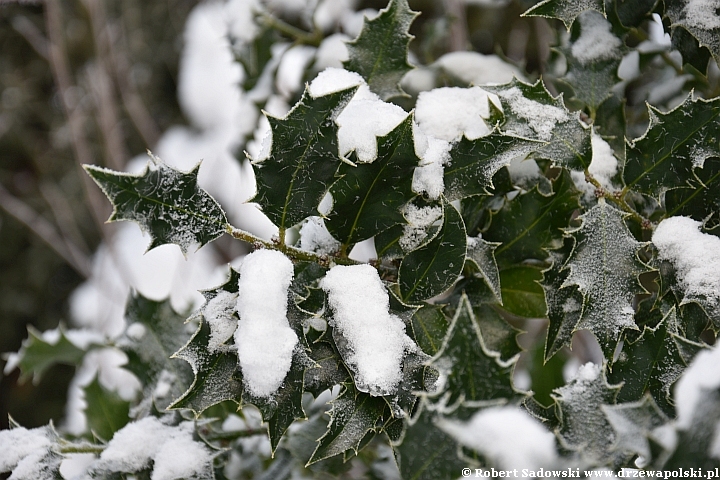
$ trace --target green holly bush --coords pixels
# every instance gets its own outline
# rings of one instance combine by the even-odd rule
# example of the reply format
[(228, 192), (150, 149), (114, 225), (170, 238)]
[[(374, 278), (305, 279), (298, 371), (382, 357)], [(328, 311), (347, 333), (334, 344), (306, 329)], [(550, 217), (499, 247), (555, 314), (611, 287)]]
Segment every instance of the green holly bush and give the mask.
[[(268, 151), (250, 160), (258, 184), (254, 200), (279, 231), (270, 241), (230, 225), (221, 205), (197, 183), (199, 168), (182, 172), (153, 156), (142, 174), (127, 174), (89, 165), (84, 168), (113, 204), (111, 221), (132, 220), (151, 236), (150, 248), (172, 242), (185, 253), (225, 236), (250, 244), (254, 251), (275, 250), (292, 262), (292, 279), (278, 285), (286, 325), (297, 339), (270, 395), (259, 394), (248, 366), (239, 361), (237, 324), (251, 321), (240, 313), (252, 270), (228, 268), (227, 282), (202, 292), (207, 302), (194, 312), (177, 313), (169, 305), (132, 294), (126, 309), (127, 330), (120, 338), (77, 345), (61, 331), (59, 341), (49, 342), (33, 330), (17, 357), (23, 376), (39, 376), (54, 362), (77, 364), (90, 350), (109, 347), (122, 350), (142, 387), (137, 400), (127, 403), (96, 380), (85, 387), (88, 435), (75, 439), (49, 426), (29, 431), (17, 426), (5, 434), (36, 434), (36, 448), (0, 466), (17, 472), (30, 457), (47, 478), (59, 478), (63, 458), (82, 452), (96, 455), (85, 471), (92, 478), (180, 478), (159, 470), (168, 441), (193, 447), (198, 461), (181, 475), (197, 478), (251, 478), (343, 477), (423, 479), (459, 478), (463, 468), (538, 469), (587, 475), (590, 470), (720, 468), (720, 382), (708, 380), (689, 402), (678, 387), (696, 356), (709, 364), (720, 323), (720, 283), (705, 275), (697, 288), (690, 276), (703, 266), (683, 257), (683, 237), (672, 252), (658, 229), (681, 216), (707, 249), (696, 254), (715, 262), (720, 210), (720, 97), (712, 98), (712, 63), (720, 60), (720, 14), (698, 23), (690, 1), (544, 0), (523, 14), (561, 20), (557, 34), (564, 41), (552, 54), (544, 78), (481, 86), (487, 101), (486, 133), (451, 139), (432, 179), (442, 186), (435, 193), (417, 181), (427, 164), (417, 149), (419, 134), (413, 106), (417, 96), (405, 93), (400, 83), (411, 69), (409, 27), (416, 17), (405, 0), (392, 0), (347, 46), (350, 55), (343, 68), (362, 78), (349, 87), (317, 92), (310, 81), (286, 117), (267, 116), (272, 134)], [(407, 113), (387, 134), (377, 136), (375, 159), (366, 162), (356, 153), (340, 154), (338, 118), (361, 89), (368, 89), (382, 101), (395, 100)], [(690, 73), (698, 88), (668, 109), (628, 107), (618, 72), (622, 59), (634, 52), (648, 75), (635, 82), (667, 82), (654, 72), (670, 67)], [(367, 316), (379, 309), (401, 324), (407, 337), (394, 364), (398, 378), (388, 389), (370, 388), (359, 351), (383, 357), (382, 343), (364, 345), (347, 320), (375, 325)], [(377, 305), (348, 312), (345, 298), (367, 293), (330, 287), (329, 271), (355, 272), (362, 263), (349, 254), (355, 245), (372, 239), (377, 256), (368, 262), (383, 289)], [(257, 81), (280, 21), (266, 22), (251, 49), (236, 53), (248, 72), (247, 89)], [(655, 13), (670, 32), (674, 58), (664, 50), (643, 48), (639, 38)], [(118, 454), (133, 429), (160, 435), (159, 452)], [(332, 237), (324, 248), (302, 248), (303, 228), (311, 222)], [(566, 380), (561, 373), (580, 358), (586, 364)], [(268, 453), (250, 440), (269, 437)], [(447, 79), (446, 85), (467, 88), (459, 79)], [(243, 428), (231, 426), (228, 418), (243, 419)], [(519, 174), (519, 162), (534, 168)], [(513, 376), (520, 367), (529, 379)]]

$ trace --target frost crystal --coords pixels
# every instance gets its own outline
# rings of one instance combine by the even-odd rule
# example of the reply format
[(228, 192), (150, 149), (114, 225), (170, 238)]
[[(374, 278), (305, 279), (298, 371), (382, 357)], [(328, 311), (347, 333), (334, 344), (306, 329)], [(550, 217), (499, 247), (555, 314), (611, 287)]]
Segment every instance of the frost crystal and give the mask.
[(671, 262), (675, 268), (677, 277), (685, 295), (683, 302), (698, 300), (703, 300), (713, 307), (717, 307), (720, 303), (720, 238), (700, 232), (701, 223), (687, 217), (677, 216), (665, 219), (658, 226), (652, 236), (652, 242), (658, 249), (660, 258)]
[(347, 343), (345, 351), (341, 353), (353, 372), (357, 390), (368, 392), (372, 395), (388, 395), (395, 392), (402, 377), (401, 367), (405, 351), (413, 351), (417, 348), (411, 339), (406, 335), (404, 322), (398, 317), (389, 313), (389, 297), (375, 269), (369, 265), (357, 265), (353, 266), (334, 266), (322, 280), (320, 285), (328, 294), (328, 300), (334, 314), (329, 322)]
[(580, 36), (574, 43), (571, 50), (572, 54), (581, 64), (586, 65), (593, 62), (618, 58), (620, 54), (618, 50), (622, 43), (620, 39), (611, 32), (611, 24), (598, 12), (590, 10), (582, 14), (578, 18), (581, 28), (581, 32)]
[(686, 5), (683, 10), (684, 20), (688, 25), (709, 30), (720, 29), (720, 17), (717, 13), (718, 8), (720, 8), (720, 3), (716, 0), (685, 0)]
[(237, 322), (232, 315), (235, 310), (237, 299), (237, 294), (225, 291), (221, 291), (204, 306), (203, 313), (205, 319), (208, 323), (211, 331), (208, 347), (211, 352), (216, 352), (221, 349), (223, 344), (232, 337), (237, 327)]
[(500, 96), (509, 103), (510, 108), (513, 113), (527, 121), (529, 125), (539, 138), (546, 141), (551, 139), (552, 131), (557, 123), (567, 122), (570, 118), (564, 110), (555, 106), (547, 105), (526, 98), (518, 87), (514, 87), (507, 90), (499, 92)]
[(465, 424), (444, 420), (438, 426), (464, 445), (478, 451), (490, 462), (502, 469), (510, 470), (520, 468), (533, 470), (551, 465), (558, 458), (555, 446), (555, 436), (536, 420), (518, 407), (489, 407), (477, 413)]
[(297, 335), (289, 325), (287, 317), (288, 290), (293, 276), (293, 263), (280, 252), (269, 250), (258, 250), (245, 257), (239, 270), (240, 275), (237, 308), (240, 319), (235, 335), (235, 340), (238, 351), (239, 364), (242, 371), (245, 385), (255, 397), (269, 397), (279, 388), (291, 366), (293, 351), (298, 341)]

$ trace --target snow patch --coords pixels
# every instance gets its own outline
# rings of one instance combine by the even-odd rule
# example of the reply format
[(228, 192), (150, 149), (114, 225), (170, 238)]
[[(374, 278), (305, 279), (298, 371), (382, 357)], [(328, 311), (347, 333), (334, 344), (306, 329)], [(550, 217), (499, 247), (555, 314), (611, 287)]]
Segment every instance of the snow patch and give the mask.
[(491, 133), (483, 118), (489, 118), (489, 108), (488, 101), (490, 94), (478, 87), (465, 88), (451, 87), (443, 87), (420, 93), (416, 104), (415, 118), (421, 130), (427, 135), (450, 142), (460, 139), (464, 134), (468, 139), (473, 140)]
[(210, 337), (208, 347), (211, 352), (216, 352), (222, 349), (225, 342), (232, 337), (237, 327), (237, 322), (232, 315), (235, 310), (238, 294), (225, 291), (220, 291), (216, 296), (207, 302), (203, 309), (203, 315), (210, 328)]
[(437, 200), (444, 191), (444, 165), (450, 162), (451, 159), (449, 154), (452, 144), (448, 141), (439, 139), (430, 135), (426, 135), (417, 124), (413, 124), (413, 129), (414, 143), (416, 155), (421, 159), (419, 166), (415, 168), (413, 176), (412, 186), (412, 190), (419, 194), (426, 194), (430, 200)]
[(408, 203), (404, 210), (404, 216), (408, 223), (404, 228), (402, 237), (399, 240), (399, 244), (403, 250), (407, 252), (415, 249), (428, 237), (428, 228), (434, 223), (442, 217), (442, 208), (439, 206), (432, 206), (418, 207), (412, 203)]
[(555, 444), (555, 436), (540, 423), (518, 407), (505, 406), (487, 408), (477, 413), (465, 424), (447, 420), (441, 421), (438, 426), (462, 444), (479, 452), (492, 464), (499, 468), (509, 470), (522, 468), (535, 470), (553, 464), (557, 459)]
[(573, 44), (571, 50), (572, 55), (583, 65), (599, 61), (615, 59), (620, 57), (619, 49), (622, 44), (621, 40), (611, 32), (611, 24), (598, 12), (592, 10), (582, 13), (578, 18), (581, 29), (581, 33), (579, 37)]
[(685, 0), (685, 6), (683, 10), (684, 20), (689, 26), (710, 30), (716, 29), (720, 29), (720, 16), (717, 12), (720, 7), (720, 1), (716, 0)]
[(320, 254), (330, 254), (338, 251), (340, 247), (340, 242), (334, 239), (326, 227), (324, 221), (321, 217), (312, 216), (308, 218), (303, 224), (300, 230), (300, 249), (313, 252)]
[(716, 346), (711, 350), (704, 350), (698, 353), (691, 364), (678, 381), (674, 389), (674, 397), (677, 415), (677, 427), (681, 429), (688, 429), (692, 426), (693, 417), (704, 392), (720, 388), (720, 351), (720, 346)]
[(389, 313), (389, 297), (375, 269), (371, 265), (334, 266), (320, 282), (321, 288), (327, 292), (329, 304), (334, 314), (329, 322), (347, 343), (346, 350), (341, 353), (353, 372), (358, 390), (370, 393), (375, 396), (392, 394), (396, 391), (398, 384), (402, 379), (402, 363), (405, 351), (414, 351), (418, 348), (406, 334), (404, 322), (398, 317)]
[(512, 87), (497, 94), (508, 103), (511, 111), (528, 122), (530, 127), (537, 135), (541, 139), (547, 141), (551, 139), (552, 131), (557, 123), (567, 122), (570, 118), (565, 110), (554, 106), (540, 103), (526, 98), (518, 87)]
[(240, 319), (234, 337), (238, 352), (239, 365), (242, 371), (245, 385), (254, 396), (268, 398), (279, 388), (291, 366), (293, 351), (298, 341), (297, 336), (288, 323), (287, 314), (288, 290), (294, 274), (292, 262), (280, 252), (269, 250), (258, 250), (246, 256), (239, 268), (240, 275), (237, 308)]
[(652, 242), (657, 248), (661, 259), (670, 261), (676, 269), (677, 278), (685, 294), (683, 303), (695, 300), (705, 300), (713, 307), (717, 307), (720, 303), (720, 239), (715, 236), (700, 232), (701, 223), (690, 218), (681, 216), (666, 218), (658, 225), (652, 237)]
[(2, 454), (0, 457), (0, 472), (5, 472), (13, 470), (23, 459), (34, 453), (40, 452), (44, 452), (52, 443), (47, 434), (46, 428), (42, 427), (28, 430), (22, 427), (18, 427), (12, 429), (0, 431), (0, 450)]
[(496, 55), (486, 55), (475, 52), (465, 51), (458, 51), (445, 54), (438, 59), (433, 65), (440, 68), (451, 75), (464, 82), (475, 85), (505, 84), (510, 82), (514, 77), (522, 79), (523, 75), (516, 67), (504, 61)]

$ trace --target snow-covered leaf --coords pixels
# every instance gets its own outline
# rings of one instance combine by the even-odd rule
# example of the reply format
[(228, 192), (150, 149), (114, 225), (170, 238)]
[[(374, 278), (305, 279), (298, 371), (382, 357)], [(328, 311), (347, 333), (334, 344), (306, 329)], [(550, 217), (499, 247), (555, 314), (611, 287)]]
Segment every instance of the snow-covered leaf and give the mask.
[(112, 438), (113, 434), (127, 424), (129, 415), (129, 403), (121, 398), (117, 393), (107, 389), (101, 385), (96, 376), (91, 383), (84, 387), (84, 393), (85, 401), (87, 405), (84, 412), (87, 419), (88, 427), (93, 434), (106, 441)]
[(531, 85), (513, 78), (511, 83), (497, 86), (483, 86), (485, 90), (497, 94), (500, 99), (505, 115), (506, 121), (501, 129), (508, 134), (526, 138), (539, 140), (547, 143), (536, 150), (536, 157), (550, 160), (555, 164), (577, 170), (583, 170), (589, 166), (591, 159), (591, 131), (579, 121), (579, 112), (572, 113), (567, 110), (561, 97), (553, 98), (541, 80)]
[(673, 188), (687, 187), (694, 178), (693, 169), (702, 168), (707, 158), (720, 156), (720, 99), (706, 100), (699, 98), (693, 99), (689, 95), (681, 105), (666, 113), (650, 107), (650, 123), (647, 130), (643, 136), (633, 141), (626, 151), (627, 157), (623, 173), (623, 179), (628, 188), (659, 198), (661, 194)]
[(694, 170), (696, 177), (691, 180), (688, 187), (672, 189), (666, 192), (664, 199), (668, 217), (680, 215), (690, 217), (695, 220), (704, 222), (704, 230), (715, 235), (720, 235), (720, 200), (720, 159), (712, 158), (706, 160), (703, 168)]
[(371, 90), (385, 100), (392, 97), (404, 95), (399, 85), (402, 77), (414, 67), (407, 60), (409, 44), (414, 37), (408, 33), (411, 24), (418, 13), (410, 10), (407, 0), (391, 0), (386, 8), (380, 11), (379, 15), (371, 20), (366, 18), (359, 36), (353, 41), (347, 43), (349, 58), (343, 65), (347, 70), (356, 72), (363, 76)]
[(665, 13), (670, 20), (672, 27), (682, 27), (694, 36), (698, 41), (700, 45), (708, 48), (716, 60), (720, 65), (720, 14), (718, 14), (718, 6), (716, 2), (701, 0), (686, 0), (682, 2), (676, 1), (667, 1)]
[(583, 296), (582, 314), (576, 328), (590, 330), (598, 340), (606, 359), (612, 360), (615, 348), (623, 331), (627, 329), (638, 330), (633, 318), (634, 314), (633, 301), (636, 294), (645, 292), (638, 280), (638, 275), (650, 269), (637, 257), (638, 251), (643, 244), (635, 240), (624, 221), (624, 214), (601, 199), (597, 204), (581, 216), (582, 226), (568, 231), (575, 239), (575, 246), (567, 262), (567, 267), (570, 271), (562, 287), (576, 285)]
[(474, 195), (487, 194), (492, 187), (493, 176), (503, 167), (509, 165), (511, 161), (517, 157), (524, 157), (531, 152), (542, 148), (543, 143), (518, 136), (509, 135), (497, 131), (474, 140), (470, 140), (464, 137), (453, 145), (449, 153), (451, 160), (450, 164), (445, 167), (444, 172), (445, 195), (449, 201), (457, 200)]
[(326, 225), (331, 234), (344, 245), (349, 246), (376, 235), (394, 225), (405, 223), (402, 213), (403, 206), (415, 196), (411, 188), (413, 173), (419, 161), (415, 154), (413, 138), (412, 118), (409, 116), (387, 135), (377, 140), (378, 156), (372, 163), (358, 163), (354, 166), (343, 163), (338, 170), (339, 179), (329, 188), (333, 199), (333, 209), (326, 221)]
[(169, 300), (153, 301), (133, 291), (127, 303), (125, 315), (128, 326), (118, 344), (128, 357), (128, 362), (124, 367), (134, 374), (141, 382), (146, 396), (152, 396), (161, 408), (167, 407), (171, 400), (181, 395), (192, 381), (192, 372), (188, 365), (171, 357), (177, 351), (189, 340), (192, 334), (185, 322), (186, 317), (174, 311)]
[(445, 202), (443, 225), (442, 229), (432, 241), (423, 247), (413, 251), (403, 258), (399, 271), (399, 286), (402, 300), (407, 303), (414, 303), (431, 298), (444, 292), (454, 284), (462, 271), (467, 251), (467, 237), (464, 224), (461, 215), (453, 205)]
[(553, 183), (554, 194), (546, 197), (535, 188), (506, 202), (501, 209), (492, 215), (490, 227), (482, 235), (488, 241), (502, 243), (495, 250), (495, 256), (501, 268), (519, 263), (528, 259), (544, 259), (547, 255), (545, 249), (560, 245), (563, 234), (561, 229), (567, 227), (574, 211), (579, 208), (579, 194), (572, 181), (568, 172), (565, 169)]
[(155, 163), (148, 162), (144, 171), (138, 175), (116, 172), (103, 168), (87, 165), (83, 166), (87, 172), (100, 187), (113, 205), (113, 212), (108, 221), (130, 220), (138, 223), (143, 231), (149, 233), (152, 240), (148, 249), (170, 243), (177, 244), (185, 254), (193, 246), (201, 247), (225, 233), (227, 225), (225, 214), (219, 204), (204, 190), (198, 186), (197, 181), (200, 164), (187, 173), (177, 170), (154, 157)]
[(619, 402), (639, 401), (648, 392), (666, 415), (673, 416), (674, 410), (671, 394), (672, 387), (685, 370), (692, 359), (705, 346), (685, 339), (679, 334), (675, 307), (672, 308), (655, 328), (645, 327), (639, 338), (626, 340), (619, 358), (614, 364), (607, 378), (613, 383), (624, 383), (617, 398)]
[(609, 385), (605, 376), (604, 369), (597, 365), (589, 363), (581, 366), (573, 381), (555, 391), (554, 397), (559, 410), (559, 414), (561, 425), (558, 432), (563, 442), (569, 449), (582, 452), (586, 456), (596, 461), (608, 460), (609, 450), (616, 438), (612, 427), (602, 410), (601, 405), (613, 405), (621, 385)]
[(505, 362), (500, 359), (500, 354), (489, 350), (486, 346), (468, 298), (463, 293), (440, 351), (432, 359), (430, 364), (441, 372), (443, 383), (437, 395), (442, 403), (451, 406), (468, 401), (472, 402), (502, 398), (515, 398), (520, 394), (513, 389), (511, 377), (515, 358)]
[(267, 116), (271, 127), (272, 141), (268, 158), (255, 159), (253, 163), (257, 179), (257, 194), (255, 198), (271, 221), (281, 229), (287, 229), (309, 216), (316, 215), (319, 204), (334, 179), (335, 173), (340, 163), (338, 146), (336, 118), (355, 93), (355, 88), (314, 98), (305, 90), (302, 98), (283, 119)]
[(346, 384), (344, 390), (332, 403), (331, 418), (327, 431), (318, 441), (317, 447), (308, 463), (313, 463), (339, 454), (352, 449), (356, 454), (364, 437), (370, 432), (379, 431), (391, 415), (388, 405), (382, 397), (375, 397), (365, 393), (357, 391), (352, 384)]
[(657, 406), (651, 396), (645, 395), (638, 402), (624, 403), (616, 405), (600, 405), (609, 421), (616, 435), (614, 449), (623, 452), (627, 452), (640, 455), (647, 459), (651, 457), (651, 453), (648, 438), (653, 429), (666, 423), (668, 419)]
[(605, 8), (603, 0), (544, 0), (539, 3), (524, 13), (523, 16), (538, 16), (550, 18), (556, 18), (562, 20), (569, 31), (575, 19), (582, 13), (588, 10), (594, 10), (605, 14)]

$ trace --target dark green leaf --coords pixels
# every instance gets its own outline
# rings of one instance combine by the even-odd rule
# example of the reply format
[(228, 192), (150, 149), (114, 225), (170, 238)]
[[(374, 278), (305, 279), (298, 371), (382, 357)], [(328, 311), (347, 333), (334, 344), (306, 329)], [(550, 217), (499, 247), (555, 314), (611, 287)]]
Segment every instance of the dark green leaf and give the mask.
[(500, 277), (502, 288), (502, 295), (505, 301), (503, 307), (510, 312), (521, 317), (534, 318), (541, 318), (545, 316), (546, 312), (545, 296), (542, 288), (538, 282), (542, 279), (542, 273), (540, 269), (534, 267), (524, 266), (519, 266), (510, 268), (500, 271)]
[(650, 106), (650, 124), (644, 135), (633, 141), (627, 152), (627, 159), (623, 173), (624, 182), (628, 187), (659, 199), (662, 193), (675, 187), (686, 187), (694, 178), (693, 169), (703, 166), (706, 159), (720, 156), (720, 98), (712, 100), (694, 99), (690, 96), (680, 105), (666, 114)]
[[(172, 358), (173, 354), (186, 344), (192, 335), (191, 325), (185, 323), (185, 316), (174, 311), (169, 300), (159, 301), (150, 300), (137, 293), (132, 293), (126, 305), (125, 317), (128, 326), (123, 337), (118, 344), (128, 357), (128, 362), (124, 367), (137, 376), (144, 388), (146, 395), (152, 395), (160, 408), (164, 408), (175, 398), (181, 395), (192, 381), (193, 376), (191, 370), (187, 364)], [(156, 387), (161, 382), (170, 384), (169, 391), (161, 396), (155, 395)]]
[(550, 252), (551, 267), (543, 272), (542, 287), (545, 293), (545, 300), (547, 307), (547, 315), (549, 323), (545, 348), (545, 362), (552, 357), (564, 346), (569, 346), (582, 312), (583, 297), (576, 285), (570, 285), (563, 287), (570, 272), (563, 268), (566, 256), (559, 252)]
[(460, 199), (473, 195), (486, 194), (493, 186), (492, 180), (495, 174), (517, 157), (523, 157), (533, 151), (540, 149), (544, 145), (540, 142), (501, 133), (497, 131), (471, 141), (465, 137), (453, 145), (449, 153), (451, 160), (450, 164), (445, 167), (444, 172), (445, 195), (449, 201)]
[(442, 390), (438, 394), (445, 405), (453, 406), (466, 401), (479, 401), (503, 398), (515, 398), (518, 394), (512, 386), (512, 372), (515, 358), (503, 363), (499, 353), (488, 350), (483, 339), (479, 326), (467, 297), (463, 293), (440, 351), (432, 359), (430, 364), (445, 374), (445, 381)]
[(413, 68), (407, 61), (409, 43), (414, 37), (408, 33), (411, 24), (418, 13), (410, 10), (406, 0), (391, 0), (386, 8), (381, 10), (378, 16), (371, 20), (365, 19), (360, 35), (352, 42), (347, 43), (349, 59), (343, 63), (345, 69), (356, 72), (363, 76), (371, 90), (385, 100), (395, 96), (401, 96), (405, 93), (400, 89), (399, 84), (403, 76)]
[(344, 364), (338, 353), (334, 350), (329, 342), (320, 341), (313, 344), (309, 355), (318, 367), (306, 369), (304, 381), (304, 391), (312, 393), (317, 398), (323, 391), (345, 382), (350, 378), (350, 374)]
[(706, 74), (711, 54), (709, 50), (700, 44), (697, 38), (682, 26), (678, 26), (671, 27), (671, 36), (672, 46), (682, 54), (683, 64), (690, 65), (703, 75)]
[(211, 335), (211, 331), (207, 322), (203, 321), (189, 342), (176, 353), (174, 357), (187, 361), (191, 366), (195, 376), (193, 383), (185, 393), (167, 408), (189, 408), (198, 416), (206, 409), (227, 400), (232, 400), (239, 404), (242, 391), (242, 381), (235, 376), (238, 366), (238, 359), (236, 354), (229, 351), (211, 350), (209, 346)]
[(509, 324), (499, 313), (497, 307), (487, 303), (473, 306), (473, 313), (475, 317), (484, 343), (489, 351), (496, 352), (500, 355), (500, 360), (505, 362), (512, 361), (517, 355), (521, 353), (521, 349), (517, 342), (517, 336), (522, 332)]
[(650, 269), (638, 259), (637, 253), (642, 244), (636, 241), (624, 222), (624, 214), (601, 199), (597, 204), (580, 217), (583, 222), (581, 227), (568, 231), (575, 239), (575, 246), (567, 262), (570, 273), (562, 286), (576, 285), (584, 298), (580, 320), (575, 329), (589, 329), (598, 340), (606, 358), (611, 362), (617, 342), (625, 329), (638, 330), (634, 320), (633, 301), (636, 294), (645, 292), (638, 280), (638, 275)]
[(426, 408), (421, 407), (420, 411), (414, 419), (410, 420), (401, 443), (393, 446), (395, 452), (402, 478), (418, 480), (433, 480), (456, 477), (463, 467), (467, 466), (465, 462), (459, 459), (457, 454), (458, 446), (455, 440), (436, 426), (434, 419), (435, 415)]
[(602, 405), (601, 407), (615, 432), (616, 440), (613, 448), (619, 451), (640, 455), (647, 459), (651, 458), (651, 452), (647, 437), (653, 429), (666, 423), (668, 419), (657, 406), (651, 396), (646, 395), (636, 402), (613, 405)]
[[(78, 347), (68, 339), (62, 326), (55, 331), (42, 333), (35, 329), (32, 325), (28, 325), (28, 338), (23, 341), (18, 354), (17, 365), (21, 371), (21, 382), (32, 376), (33, 383), (39, 382), (42, 376), (47, 369), (56, 364), (79, 365), (86, 354), (86, 350)], [(49, 338), (57, 333), (57, 339)]]
[(281, 229), (290, 228), (305, 218), (317, 214), (317, 207), (334, 179), (335, 173), (340, 163), (338, 147), (336, 118), (355, 93), (355, 88), (315, 98), (305, 91), (302, 98), (283, 119), (268, 116), (272, 134), (272, 147), (268, 158), (254, 161), (257, 183), (257, 195), (255, 199), (272, 222)]
[(569, 449), (582, 452), (588, 458), (598, 460), (607, 460), (608, 452), (615, 439), (615, 433), (600, 407), (605, 404), (614, 404), (620, 385), (609, 385), (605, 377), (604, 368), (593, 364), (587, 364), (581, 367), (576, 377), (568, 384), (556, 390), (555, 398), (559, 411), (561, 426), (558, 432), (566, 445)]
[(495, 250), (501, 243), (488, 242), (480, 237), (469, 237), (468, 241), (467, 260), (473, 262), (478, 269), (480, 274), (485, 280), (488, 286), (500, 304), (502, 304), (502, 298), (500, 276), (494, 254)]
[(718, 420), (720, 416), (720, 388), (700, 388), (699, 394), (694, 411), (688, 426), (677, 430), (677, 447), (665, 463), (663, 469), (676, 471), (681, 468), (688, 469), (701, 469), (708, 473), (720, 467), (720, 463), (716, 455), (710, 455), (711, 446), (717, 445)]
[(420, 160), (415, 154), (413, 137), (412, 116), (408, 117), (387, 135), (378, 139), (378, 157), (371, 163), (359, 163), (354, 166), (342, 163), (337, 174), (341, 177), (329, 188), (333, 199), (333, 210), (326, 221), (326, 226), (333, 236), (347, 246), (374, 236), (394, 225), (405, 223), (402, 213), (403, 206), (415, 196), (411, 188), (413, 173)]
[(704, 229), (710, 233), (720, 236), (720, 159), (713, 158), (706, 160), (703, 168), (694, 170), (696, 177), (690, 181), (690, 187), (673, 189), (666, 192), (664, 199), (668, 217), (679, 215), (688, 216), (696, 220), (704, 222)]
[(388, 405), (382, 397), (374, 397), (366, 393), (357, 391), (352, 384), (346, 384), (344, 391), (332, 402), (331, 419), (327, 432), (318, 440), (318, 445), (308, 463), (311, 464), (352, 449), (356, 454), (363, 439), (368, 432), (378, 431), (390, 416), (390, 411)]
[(517, 264), (527, 259), (544, 259), (548, 255), (545, 249), (559, 246), (563, 235), (561, 229), (567, 227), (574, 212), (579, 207), (578, 194), (568, 171), (564, 170), (553, 183), (554, 195), (544, 196), (536, 188), (513, 199), (506, 202), (502, 209), (493, 215), (490, 226), (483, 236), (486, 241), (503, 243), (495, 251), (495, 257), (501, 267)]
[(233, 51), (235, 55), (235, 59), (241, 64), (245, 72), (244, 79), (242, 84), (243, 90), (248, 91), (252, 90), (260, 79), (265, 68), (272, 58), (272, 45), (280, 39), (276, 30), (272, 28), (265, 26), (253, 40), (249, 42), (241, 40), (233, 43)]
[(86, 417), (89, 430), (102, 439), (106, 441), (110, 440), (114, 433), (126, 425), (129, 418), (129, 403), (121, 398), (116, 392), (108, 390), (102, 386), (96, 377), (93, 381), (84, 388), (85, 401), (87, 405), (84, 412)]
[(540, 80), (532, 85), (514, 79), (510, 83), (498, 86), (484, 86), (482, 88), (498, 95), (505, 113), (506, 121), (502, 128), (503, 132), (521, 137), (540, 140), (547, 143), (536, 150), (536, 157), (551, 160), (555, 165), (564, 166), (576, 170), (585, 170), (591, 162), (591, 131), (579, 121), (579, 112), (571, 113), (566, 109), (561, 97), (553, 98)]
[(674, 409), (671, 398), (671, 388), (689, 364), (695, 354), (703, 348), (701, 344), (689, 341), (679, 335), (675, 308), (673, 308), (665, 316), (659, 325), (653, 328), (645, 327), (642, 335), (634, 341), (626, 341), (620, 356), (613, 366), (613, 370), (609, 374), (609, 380), (614, 383), (625, 382), (618, 396), (618, 401), (623, 402), (639, 401), (647, 392), (651, 395), (657, 405), (670, 417), (674, 416)]
[(170, 243), (177, 244), (185, 254), (194, 245), (201, 247), (219, 237), (226, 231), (227, 221), (222, 208), (208, 193), (197, 185), (197, 179), (200, 163), (188, 173), (181, 172), (152, 157), (156, 163), (148, 163), (144, 171), (137, 175), (128, 174), (88, 165), (83, 166), (87, 172), (100, 187), (113, 205), (113, 212), (108, 221), (132, 220), (138, 223), (143, 231), (150, 234), (151, 242), (148, 249)]
[(667, 1), (665, 13), (670, 19), (673, 26), (679, 26), (684, 28), (696, 38), (701, 46), (707, 47), (715, 58), (716, 62), (720, 63), (720, 24), (718, 11), (718, 7), (715, 3), (687, 2)]
[(439, 233), (430, 243), (408, 254), (403, 260), (399, 269), (399, 284), (401, 296), (403, 301), (410, 304), (422, 301), (443, 293), (454, 284), (462, 271), (467, 251), (467, 240), (465, 228), (460, 214), (455, 207), (448, 203), (444, 202), (444, 216), (442, 229)]
[(414, 339), (422, 351), (430, 355), (435, 355), (441, 346), (449, 325), (441, 306), (423, 303), (421, 307), (413, 315), (411, 321), (414, 334)]
[(630, 28), (631, 27), (638, 27), (646, 19), (650, 16), (659, 0), (621, 0), (613, 2), (617, 16), (623, 26)]
[(626, 145), (625, 138), (626, 127), (625, 106), (625, 100), (613, 95), (605, 100), (599, 107), (596, 112), (594, 126), (597, 132), (611, 147), (615, 155), (624, 162)]
[(603, 0), (544, 0), (539, 3), (524, 13), (523, 16), (538, 16), (550, 18), (556, 18), (562, 20), (568, 30), (570, 30), (571, 26), (576, 18), (583, 12), (589, 10), (595, 10), (605, 15), (605, 9)]

